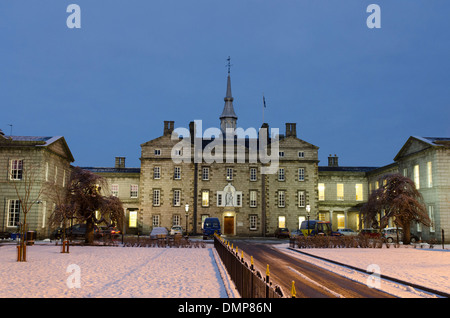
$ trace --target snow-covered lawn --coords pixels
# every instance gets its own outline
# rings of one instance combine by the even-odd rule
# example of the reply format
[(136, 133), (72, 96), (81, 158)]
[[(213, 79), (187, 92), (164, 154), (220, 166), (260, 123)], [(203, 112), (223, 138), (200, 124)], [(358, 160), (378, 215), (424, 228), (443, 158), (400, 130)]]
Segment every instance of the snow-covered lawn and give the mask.
[[(338, 249), (334, 248), (324, 249), (318, 248), (298, 249), (301, 251), (335, 261), (373, 272), (374, 269), (379, 270), (379, 274), (387, 276), (448, 293), (450, 293), (450, 250), (447, 246), (445, 250), (437, 248), (432, 249), (426, 248), (414, 248), (411, 246), (401, 246), (398, 248), (345, 248)], [(288, 244), (277, 245), (284, 252), (322, 267), (346, 277), (360, 282), (366, 284), (367, 282), (367, 275), (361, 274), (357, 271), (297, 253), (288, 249)], [(428, 297), (428, 295), (397, 283), (392, 283), (382, 280), (379, 288), (399, 297)], [(368, 283), (372, 284), (373, 280)]]
[[(16, 245), (11, 245), (0, 246), (0, 297), (58, 298), (75, 297), (107, 297), (192, 298), (204, 298), (208, 297), (219, 298), (228, 297), (224, 282), (215, 259), (215, 251), (210, 243), (206, 248), (161, 248), (74, 246), (70, 248), (70, 253), (64, 254), (60, 253), (62, 246), (46, 245), (29, 246), (27, 250), (27, 262), (16, 262)], [(79, 280), (76, 279), (79, 272)]]

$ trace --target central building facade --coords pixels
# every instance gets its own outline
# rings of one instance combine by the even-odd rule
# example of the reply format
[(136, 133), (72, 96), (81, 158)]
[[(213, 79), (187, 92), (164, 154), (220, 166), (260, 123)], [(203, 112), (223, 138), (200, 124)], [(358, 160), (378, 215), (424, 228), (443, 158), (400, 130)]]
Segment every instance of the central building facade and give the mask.
[[(141, 145), (141, 165), (139, 181), (139, 207), (138, 216), (139, 232), (148, 233), (153, 227), (160, 226), (169, 228), (173, 225), (180, 225), (191, 233), (200, 233), (204, 218), (209, 217), (216, 217), (221, 220), (222, 232), (228, 235), (255, 236), (273, 235), (277, 227), (297, 228), (301, 222), (306, 219), (308, 211), (312, 216), (318, 214), (318, 147), (298, 138), (295, 123), (286, 123), (286, 134), (270, 135), (269, 125), (264, 123), (256, 133), (246, 135), (250, 130), (245, 131), (243, 135), (236, 134), (238, 118), (234, 110), (230, 74), (228, 74), (224, 109), (220, 116), (220, 129), (203, 131), (197, 121), (189, 123), (189, 129), (175, 129), (174, 121), (164, 121), (163, 135)], [(265, 160), (261, 160), (261, 154), (266, 155)]]

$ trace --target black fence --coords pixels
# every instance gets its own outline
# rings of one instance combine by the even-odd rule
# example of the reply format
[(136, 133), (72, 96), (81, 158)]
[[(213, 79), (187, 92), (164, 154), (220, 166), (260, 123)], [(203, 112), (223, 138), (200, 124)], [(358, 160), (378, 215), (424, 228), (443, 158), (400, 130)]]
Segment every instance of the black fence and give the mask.
[(242, 298), (283, 298), (283, 294), (280, 287), (273, 287), (269, 279), (270, 275), (268, 271), (263, 277), (260, 272), (255, 269), (253, 264), (249, 265), (239, 253), (235, 251), (219, 236), (214, 236), (214, 246), (227, 270), (238, 291)]

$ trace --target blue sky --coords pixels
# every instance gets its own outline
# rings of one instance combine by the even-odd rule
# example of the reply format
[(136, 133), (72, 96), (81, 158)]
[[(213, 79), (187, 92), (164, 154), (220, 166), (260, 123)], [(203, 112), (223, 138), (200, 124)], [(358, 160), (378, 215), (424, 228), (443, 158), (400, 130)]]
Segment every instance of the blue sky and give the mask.
[[(319, 147), (320, 165), (326, 165), (328, 154), (338, 154), (342, 166), (380, 166), (390, 163), (409, 136), (450, 136), (449, 114), (450, 96), (450, 1), (446, 0), (179, 0), (95, 0), (48, 0), (44, 1), (2, 0), (0, 6), (0, 127), (8, 136), (12, 125), (12, 135), (64, 136), (79, 166), (114, 166), (114, 156), (126, 156), (128, 167), (139, 167), (140, 145), (163, 134), (163, 120), (175, 120), (175, 127), (187, 127), (191, 120), (203, 120), (203, 128), (218, 127), (226, 89), (226, 58), (231, 55), (231, 76), (235, 110), (240, 128), (260, 127), (262, 122), (262, 94), (266, 99), (265, 121), (284, 132), (286, 122), (296, 122), (298, 137)], [(376, 2), (381, 8), (381, 29), (368, 29), (366, 6)], [(68, 29), (66, 7), (73, 2), (81, 7), (81, 29)]]

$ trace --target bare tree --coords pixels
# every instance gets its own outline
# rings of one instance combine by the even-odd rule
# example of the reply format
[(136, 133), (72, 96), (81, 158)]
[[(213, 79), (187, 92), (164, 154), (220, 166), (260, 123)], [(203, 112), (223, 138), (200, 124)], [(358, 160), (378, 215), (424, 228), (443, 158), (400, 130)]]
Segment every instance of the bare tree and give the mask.
[[(391, 174), (383, 176), (379, 180), (380, 188), (373, 191), (369, 198), (367, 203), (362, 207), (362, 212), (365, 222), (375, 228), (383, 228), (388, 225), (390, 218), (399, 227), (403, 228), (403, 240), (404, 244), (409, 244), (410, 240), (410, 228), (413, 221), (424, 224), (426, 226), (431, 226), (431, 221), (427, 213), (426, 207), (423, 203), (423, 199), (421, 194), (416, 188), (414, 182), (410, 179), (399, 174)], [(380, 217), (380, 222), (377, 221), (377, 217), (384, 210), (384, 215)]]
[(21, 160), (14, 164), (17, 165), (10, 170), (10, 179), (13, 185), (18, 199), (20, 203), (20, 210), (23, 214), (23, 218), (20, 227), (19, 231), (21, 235), (20, 246), (18, 250), (18, 261), (26, 261), (26, 236), (28, 228), (27, 220), (27, 216), (34, 205), (40, 203), (40, 199), (43, 189), (39, 182), (38, 173), (41, 171), (29, 161)]
[[(94, 230), (96, 224), (104, 223), (108, 225), (114, 225), (123, 223), (123, 207), (121, 201), (115, 197), (101, 196), (101, 188), (106, 185), (105, 180), (100, 176), (76, 166), (72, 171), (65, 194), (65, 199), (61, 204), (57, 205), (51, 218), (53, 223), (63, 222), (68, 219), (74, 219), (79, 223), (86, 223), (86, 232), (85, 243), (92, 244), (94, 240)], [(98, 219), (96, 215), (96, 210), (100, 214)]]

